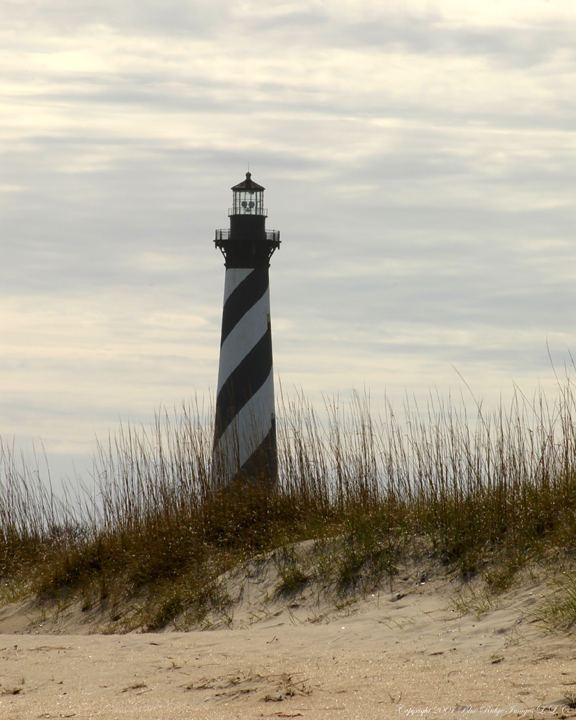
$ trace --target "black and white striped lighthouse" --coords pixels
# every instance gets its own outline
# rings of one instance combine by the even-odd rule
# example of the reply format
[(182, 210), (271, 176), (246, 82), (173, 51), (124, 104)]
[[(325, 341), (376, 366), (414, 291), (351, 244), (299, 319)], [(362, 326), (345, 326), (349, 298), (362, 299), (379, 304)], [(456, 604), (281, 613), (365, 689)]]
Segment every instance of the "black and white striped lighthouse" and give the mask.
[(224, 255), (226, 268), (214, 440), (214, 460), (215, 480), (222, 487), (237, 482), (257, 482), (273, 488), (277, 480), (277, 458), (269, 289), (269, 272), (270, 258), (280, 244), (278, 230), (266, 231), (265, 224), (267, 213), (263, 204), (264, 187), (254, 182), (249, 171), (244, 181), (232, 187), (233, 205), (229, 212), (230, 226), (229, 230), (216, 230), (215, 245)]

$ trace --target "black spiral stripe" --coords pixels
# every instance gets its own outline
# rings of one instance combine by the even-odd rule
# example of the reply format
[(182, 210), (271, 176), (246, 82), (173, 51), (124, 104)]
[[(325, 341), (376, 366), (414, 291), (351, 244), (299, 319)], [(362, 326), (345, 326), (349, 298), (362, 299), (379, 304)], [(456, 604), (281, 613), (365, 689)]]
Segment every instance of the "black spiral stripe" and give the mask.
[(232, 330), (242, 319), (246, 314), (268, 289), (269, 283), (267, 268), (266, 270), (253, 270), (250, 274), (228, 297), (225, 301), (223, 310), (221, 340), (221, 346)]
[(217, 419), (215, 437), (218, 440), (234, 418), (245, 406), (267, 379), (272, 370), (272, 350), (270, 325), (266, 333), (245, 357), (241, 361), (234, 371), (229, 375), (219, 391), (217, 398)]

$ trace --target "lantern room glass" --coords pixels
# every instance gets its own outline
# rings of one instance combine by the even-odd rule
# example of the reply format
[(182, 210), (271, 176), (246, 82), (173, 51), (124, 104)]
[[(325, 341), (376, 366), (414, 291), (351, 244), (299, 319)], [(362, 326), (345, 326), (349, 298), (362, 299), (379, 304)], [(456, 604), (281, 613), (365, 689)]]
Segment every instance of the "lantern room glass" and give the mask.
[(263, 192), (261, 191), (241, 189), (243, 190), (235, 190), (233, 194), (233, 215), (243, 215), (247, 214), (256, 215), (264, 215), (263, 200)]

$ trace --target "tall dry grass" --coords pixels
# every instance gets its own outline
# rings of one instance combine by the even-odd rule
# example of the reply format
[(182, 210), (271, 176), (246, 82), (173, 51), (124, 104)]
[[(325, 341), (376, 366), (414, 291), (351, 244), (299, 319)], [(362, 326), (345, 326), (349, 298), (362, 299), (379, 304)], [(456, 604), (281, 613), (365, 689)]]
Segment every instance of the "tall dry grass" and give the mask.
[(285, 572), (286, 582), (305, 583), (312, 573), (322, 573), (344, 588), (367, 574), (377, 583), (408, 547), (419, 547), (470, 576), (497, 558), (506, 560), (501, 582), (531, 558), (555, 548), (573, 550), (576, 527), (576, 468), (575, 393), (569, 378), (556, 399), (550, 402), (541, 394), (530, 400), (518, 392), (509, 406), (488, 415), (479, 405), (471, 418), (464, 405), (432, 397), (424, 408), (407, 402), (399, 416), (390, 405), (375, 415), (367, 397), (356, 396), (349, 404), (330, 399), (320, 410), (311, 406), (303, 396), (281, 400), (278, 425), (280, 486), (275, 494), (253, 487), (242, 493), (214, 492), (211, 476), (211, 411), (197, 405), (172, 413), (160, 412), (152, 428), (123, 427), (97, 449), (90, 486), (59, 503), (38, 471), (17, 463), (10, 447), (0, 446), (0, 576), (5, 583), (28, 577), (39, 596), (57, 596), (64, 592), (83, 596), (86, 608), (96, 603), (122, 604), (137, 600), (142, 611), (134, 622), (155, 629), (188, 609), (196, 620), (210, 607), (224, 604), (217, 576), (250, 555), (311, 537), (331, 548), (312, 572), (293, 567)]

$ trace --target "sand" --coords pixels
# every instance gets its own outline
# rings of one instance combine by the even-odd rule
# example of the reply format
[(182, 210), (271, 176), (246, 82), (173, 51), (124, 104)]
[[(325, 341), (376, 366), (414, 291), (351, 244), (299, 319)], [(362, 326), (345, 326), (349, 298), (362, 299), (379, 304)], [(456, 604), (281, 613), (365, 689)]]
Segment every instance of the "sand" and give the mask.
[(7, 720), (50, 718), (153, 720), (223, 718), (377, 719), (382, 718), (547, 718), (576, 716), (576, 711), (568, 706), (570, 696), (576, 696), (576, 644), (573, 637), (547, 632), (534, 621), (534, 611), (550, 588), (532, 577), (499, 598), (496, 606), (464, 612), (455, 608), (458, 587), (453, 577), (427, 577), (414, 570), (387, 587), (338, 608), (308, 594), (266, 603), (273, 580), (268, 569), (245, 576), (232, 619), (215, 629), (189, 632), (135, 633), (120, 635), (85, 634), (95, 627), (74, 606), (48, 621), (33, 604), (14, 604), (0, 609), (0, 719)]

